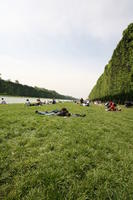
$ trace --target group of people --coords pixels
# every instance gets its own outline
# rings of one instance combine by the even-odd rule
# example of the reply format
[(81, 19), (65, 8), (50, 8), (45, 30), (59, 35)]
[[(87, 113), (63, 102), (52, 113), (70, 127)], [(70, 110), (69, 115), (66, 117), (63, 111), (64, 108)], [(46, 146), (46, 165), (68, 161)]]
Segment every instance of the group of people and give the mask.
[(39, 99), (38, 98), (36, 103), (32, 103), (28, 100), (30, 99), (26, 99), (25, 105), (30, 106), (41, 106), (43, 104), (41, 100)]
[[(63, 116), (68, 116), (66, 117), (73, 116), (81, 116), (79, 117), (83, 116), (82, 117), (86, 115), (75, 114), (71, 114), (66, 108), (62, 108), (61, 110), (53, 110), (49, 112), (47, 111), (37, 111), (35, 112), (41, 115), (52, 116), (50, 115)], [(105, 106), (105, 110), (108, 111), (121, 111), (121, 107), (117, 106), (116, 103), (113, 102), (113, 101), (109, 101), (104, 104)], [(44, 104), (56, 104), (56, 101), (53, 97), (53, 100), (49, 102), (43, 102), (39, 99), (38, 98), (36, 103), (30, 103), (29, 99), (26, 99), (26, 103), (24, 103), (28, 106), (40, 106)], [(79, 102), (81, 106), (89, 106), (90, 104), (89, 100), (84, 100), (82, 97)], [(76, 103), (77, 103), (77, 101), (73, 101)], [(4, 102), (3, 103), (4, 105)]]
[(84, 100), (82, 97), (79, 102), (81, 106), (89, 106), (90, 104), (89, 100)]
[[(49, 112), (45, 111), (47, 112), (36, 111), (36, 113), (44, 115), (49, 115), (66, 116), (83, 116), (79, 114), (73, 114), (69, 113), (67, 109), (65, 108), (60, 109), (62, 110), (54, 110)], [(42, 106), (44, 104), (56, 104), (56, 101), (54, 97), (52, 101), (45, 101), (43, 102), (38, 98), (36, 102), (35, 103), (31, 103), (29, 99), (26, 99), (25, 105), (30, 106)], [(107, 111), (121, 111), (121, 107), (117, 106), (113, 101), (109, 101), (104, 104), (106, 112)], [(77, 103), (81, 105), (82, 106), (89, 106), (90, 104), (89, 100), (84, 100), (82, 97), (79, 102), (75, 101), (73, 102), (76, 103)], [(129, 107), (133, 106), (133, 102), (125, 102), (125, 106), (128, 107)], [(7, 104), (7, 103), (4, 98), (1, 98), (1, 100), (0, 104)], [(95, 101), (94, 104), (96, 104)]]
[(117, 104), (112, 101), (108, 102), (106, 102), (105, 105), (105, 110), (108, 111), (121, 111), (121, 108), (120, 107), (116, 105)]
[[(69, 112), (66, 108), (62, 108), (61, 110), (44, 111), (40, 111), (36, 110), (35, 113), (42, 115), (51, 116), (56, 116), (71, 117), (69, 116), (76, 117), (84, 117), (87, 115), (83, 114), (74, 114)], [(80, 105), (85, 106), (89, 106), (89, 100), (84, 100), (82, 97), (80, 100)], [(56, 103), (55, 99), (53, 99), (52, 104), (55, 104)], [(79, 103), (76, 101), (74, 101), (74, 103)]]
[(31, 103), (29, 99), (26, 99), (25, 105), (28, 106), (42, 106), (44, 104), (56, 104), (56, 99), (55, 101), (54, 97), (52, 101), (45, 102), (47, 101), (42, 102), (38, 97), (37, 102), (33, 103)]

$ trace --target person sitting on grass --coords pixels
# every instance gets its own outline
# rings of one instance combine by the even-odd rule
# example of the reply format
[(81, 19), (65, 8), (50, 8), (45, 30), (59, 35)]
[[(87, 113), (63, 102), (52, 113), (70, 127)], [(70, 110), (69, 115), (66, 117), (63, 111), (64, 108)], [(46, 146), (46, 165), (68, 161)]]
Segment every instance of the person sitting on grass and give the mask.
[(42, 103), (40, 99), (39, 100), (38, 98), (36, 103), (31, 103), (30, 104), (29, 99), (27, 99), (25, 105), (30, 106), (42, 106), (43, 103)]
[(84, 103), (80, 104), (83, 106), (88, 106), (89, 108), (90, 103), (89, 105), (89, 100), (85, 100)]
[(28, 106), (32, 105), (31, 104), (29, 100), (30, 99), (26, 99), (25, 105)]
[(69, 113), (69, 111), (65, 108), (60, 109), (62, 110), (58, 110), (48, 111), (50, 112), (46, 111), (44, 112), (40, 111), (36, 111), (34, 112), (41, 115), (52, 116), (52, 115), (57, 116), (70, 117), (70, 116), (77, 117), (85, 117), (86, 115), (77, 114), (73, 114)]
[(114, 102), (110, 101), (109, 104), (109, 111), (116, 111), (116, 106)]
[(82, 97), (80, 100), (80, 104), (82, 105), (84, 103), (84, 99)]
[(52, 104), (56, 104), (56, 102), (55, 98), (53, 98), (52, 103)]
[(42, 105), (42, 103), (40, 99), (38, 97), (36, 105)]
[(1, 98), (1, 104), (7, 104), (5, 100), (3, 99), (5, 98)]

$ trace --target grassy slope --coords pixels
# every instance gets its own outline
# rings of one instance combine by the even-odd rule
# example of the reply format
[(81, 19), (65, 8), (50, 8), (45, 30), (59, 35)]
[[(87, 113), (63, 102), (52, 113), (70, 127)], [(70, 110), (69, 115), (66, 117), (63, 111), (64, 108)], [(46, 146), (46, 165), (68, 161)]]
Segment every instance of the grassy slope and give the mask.
[(85, 113), (88, 115), (84, 118), (66, 118), (50, 116), (51, 117), (39, 116), (33, 112), (38, 108), (32, 107), (27, 108), (23, 105), (0, 105), (0, 199), (34, 199), (38, 200), (51, 199), (51, 200), (58, 199), (82, 200), (89, 199), (132, 199), (133, 195), (133, 113), (133, 109), (123, 109), (122, 112), (105, 112), (103, 107), (96, 106), (92, 106), (88, 108), (68, 103), (53, 105), (39, 107), (40, 110), (51, 110), (56, 108), (67, 107), (72, 113)]

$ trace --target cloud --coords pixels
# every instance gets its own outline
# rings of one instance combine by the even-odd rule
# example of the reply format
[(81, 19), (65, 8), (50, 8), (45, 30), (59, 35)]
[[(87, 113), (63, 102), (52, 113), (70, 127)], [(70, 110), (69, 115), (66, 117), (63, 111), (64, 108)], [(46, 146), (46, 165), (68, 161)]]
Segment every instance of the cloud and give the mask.
[[(70, 35), (74, 33), (81, 35), (89, 35), (103, 39), (107, 39), (121, 31), (126, 24), (130, 22), (132, 18), (132, 14), (133, 4), (131, 0), (98, 0), (66, 0), (40, 0), (36, 1), (30, 0), (24, 0), (22, 1), (18, 0), (14, 0), (10, 1), (6, 0), (1, 2), (0, 11), (0, 18), (5, 20), (1, 20), (0, 30), (6, 32), (20, 32), (24, 33), (26, 32), (34, 34), (45, 35), (53, 35), (51, 36), (60, 35)], [(119, 28), (120, 25), (120, 30), (118, 30)]]
[(37, 85), (51, 89), (55, 89), (59, 92), (77, 96), (87, 96), (89, 92), (95, 83), (98, 77), (103, 71), (105, 65), (109, 60), (116, 45), (121, 38), (122, 32), (133, 19), (132, 11), (133, 9), (133, 4), (132, 0), (73, 0), (21, 0), (5, 0), (0, 2), (0, 42), (1, 46), (0, 51), (0, 73), (6, 78), (11, 78), (12, 80), (19, 79), (20, 82), (32, 85)]

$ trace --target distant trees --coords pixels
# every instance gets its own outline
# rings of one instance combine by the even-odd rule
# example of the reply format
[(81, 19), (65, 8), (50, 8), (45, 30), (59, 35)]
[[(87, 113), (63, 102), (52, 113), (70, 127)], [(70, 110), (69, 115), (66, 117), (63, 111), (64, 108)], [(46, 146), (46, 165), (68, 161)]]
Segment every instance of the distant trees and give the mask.
[(127, 29), (123, 32), (123, 37), (122, 39), (117, 46), (117, 48), (115, 49), (111, 59), (108, 64), (105, 67), (104, 73), (101, 75), (96, 84), (92, 90), (89, 96), (90, 100), (95, 100), (97, 99), (105, 101), (111, 99), (116, 101), (122, 103), (126, 100), (133, 100), (133, 24), (130, 24)]
[(74, 99), (73, 97), (67, 96), (62, 95), (57, 93), (56, 91), (48, 90), (43, 88), (33, 87), (25, 85), (20, 84), (16, 79), (15, 83), (11, 82), (11, 80), (9, 79), (6, 81), (2, 79), (0, 79), (0, 94), (3, 94), (15, 96), (23, 96), (34, 97), (49, 98), (66, 99)]

